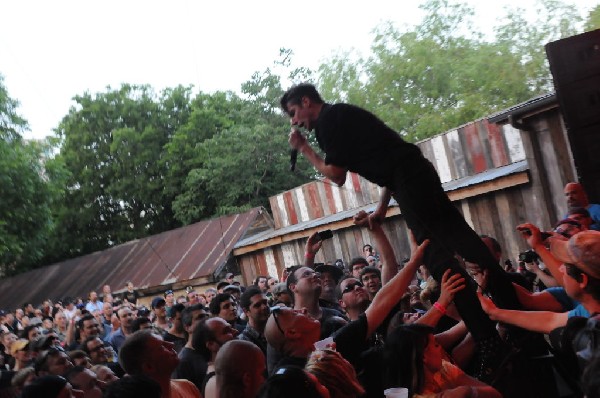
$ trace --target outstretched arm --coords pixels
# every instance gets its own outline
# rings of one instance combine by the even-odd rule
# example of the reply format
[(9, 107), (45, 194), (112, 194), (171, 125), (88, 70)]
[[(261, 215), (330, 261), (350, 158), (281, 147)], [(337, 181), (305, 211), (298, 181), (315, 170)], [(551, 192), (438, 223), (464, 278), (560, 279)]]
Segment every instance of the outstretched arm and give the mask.
[[(365, 312), (367, 318), (368, 326), (367, 336), (371, 336), (374, 331), (378, 328), (395, 305), (400, 301), (412, 279), (417, 268), (422, 264), (423, 256), (425, 249), (429, 243), (429, 240), (425, 240), (422, 244), (417, 246), (416, 250), (411, 253), (411, 257), (403, 269), (386, 284), (381, 289), (377, 294), (370, 305)], [(411, 232), (411, 238), (414, 242), (414, 238)]]
[(513, 285), (519, 301), (525, 310), (544, 311), (560, 312), (564, 310), (562, 306), (549, 292), (545, 291), (537, 293), (532, 293), (520, 285), (513, 283)]
[(547, 311), (529, 311), (507, 310), (496, 307), (492, 300), (485, 296), (478, 290), (477, 294), (483, 310), (490, 316), (490, 319), (501, 322), (517, 326), (528, 330), (547, 334), (556, 328), (561, 327), (566, 325), (568, 318), (568, 312), (559, 313)]
[[(378, 219), (372, 223), (371, 231), (375, 239), (377, 246), (381, 252), (383, 260), (381, 272), (382, 285), (384, 285), (390, 281), (398, 272), (398, 266), (393, 249)], [(354, 216), (354, 223), (357, 225), (366, 225), (367, 219), (371, 217), (365, 211), (361, 211)]]
[(297, 128), (292, 128), (292, 129), (289, 135), (289, 142), (291, 147), (301, 152), (318, 171), (326, 177), (330, 179), (339, 186), (343, 185), (346, 179), (347, 169), (333, 165), (327, 165), (321, 156), (315, 152), (306, 139)]

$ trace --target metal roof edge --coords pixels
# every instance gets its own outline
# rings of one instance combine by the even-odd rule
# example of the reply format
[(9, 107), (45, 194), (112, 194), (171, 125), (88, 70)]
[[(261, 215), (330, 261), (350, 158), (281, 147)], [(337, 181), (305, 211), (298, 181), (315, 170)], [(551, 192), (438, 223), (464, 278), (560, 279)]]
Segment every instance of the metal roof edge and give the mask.
[(556, 94), (557, 93), (551, 92), (534, 97), (526, 101), (491, 115), (487, 119), (489, 123), (497, 123), (507, 121), (510, 115), (517, 117), (526, 113), (550, 104), (556, 103), (558, 105)]

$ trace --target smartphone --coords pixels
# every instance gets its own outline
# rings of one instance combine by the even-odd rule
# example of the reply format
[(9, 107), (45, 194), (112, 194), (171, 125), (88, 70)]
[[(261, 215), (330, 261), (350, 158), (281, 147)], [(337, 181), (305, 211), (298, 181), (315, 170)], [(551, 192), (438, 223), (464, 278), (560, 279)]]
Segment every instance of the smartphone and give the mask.
[(333, 237), (333, 232), (330, 230), (323, 230), (325, 231), (318, 232), (318, 236), (321, 241), (329, 239)]

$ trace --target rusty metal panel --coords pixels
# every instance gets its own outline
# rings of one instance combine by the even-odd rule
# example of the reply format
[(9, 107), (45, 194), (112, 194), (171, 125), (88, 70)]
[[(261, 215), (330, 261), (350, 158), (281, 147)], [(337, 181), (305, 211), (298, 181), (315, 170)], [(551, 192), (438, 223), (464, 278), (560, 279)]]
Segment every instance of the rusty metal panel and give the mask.
[(320, 218), (324, 216), (323, 205), (324, 203), (319, 196), (318, 183), (310, 183), (305, 186), (305, 197), (308, 198), (308, 209), (310, 214), (310, 218), (313, 219)]
[(454, 179), (466, 177), (468, 174), (468, 170), (467, 166), (464, 152), (462, 147), (458, 130), (451, 130), (446, 136), (450, 154), (451, 154), (452, 163), (454, 164), (455, 175), (452, 175)]
[(278, 205), (277, 196), (273, 196), (269, 198), (269, 200), (270, 206), (275, 226), (275, 228), (279, 228), (283, 227), (281, 216)]
[(422, 152), (425, 157), (426, 158), (435, 166), (437, 171), (437, 167), (433, 150), (431, 140), (427, 140), (427, 141), (420, 142), (418, 145)]
[(523, 160), (526, 158), (524, 145), (522, 139), (520, 130), (517, 129), (508, 124), (502, 126), (502, 130), (507, 146), (510, 157), (510, 162), (515, 162)]
[(307, 207), (307, 201), (306, 201), (302, 187), (299, 187), (293, 190), (296, 199), (295, 202), (299, 210), (300, 214), (300, 220), (303, 222), (309, 221), (311, 219), (309, 215), (309, 211)]
[(289, 217), (287, 213), (286, 206), (284, 198), (284, 194), (277, 195), (277, 201), (278, 209), (281, 219), (282, 227), (284, 227), (290, 225)]
[(351, 176), (352, 186), (355, 192), (360, 192), (362, 191), (360, 181), (360, 177), (358, 174), (350, 172), (349, 174), (350, 178)]
[(329, 183), (326, 182), (329, 180), (327, 180), (323, 182), (323, 187), (325, 190), (326, 203), (328, 208), (328, 213), (331, 214), (335, 214), (337, 211), (334, 197), (333, 192), (334, 187)]
[(437, 171), (441, 181), (443, 183), (450, 181), (452, 178), (450, 167), (444, 143), (443, 136), (439, 135), (440, 136), (433, 137), (430, 141), (434, 159)]
[(291, 191), (287, 191), (283, 193), (283, 201), (284, 199), (286, 213), (288, 217), (289, 222), (292, 226), (298, 223), (298, 218), (295, 207), (293, 202), (292, 193)]
[(488, 135), (488, 139), (491, 153), (490, 153), (492, 162), (494, 167), (498, 167), (503, 166), (509, 163), (509, 160), (506, 147), (501, 129), (497, 124), (491, 124), (485, 120), (481, 122), (483, 126), (487, 131)]
[(15, 308), (27, 301), (37, 304), (48, 298), (55, 300), (62, 299), (67, 296), (77, 296), (86, 297), (91, 290), (99, 291), (105, 283), (111, 286), (116, 294), (123, 291), (125, 282), (130, 281), (138, 288), (156, 287), (171, 283), (184, 281), (212, 275), (219, 267), (224, 265), (233, 247), (257, 217), (259, 213), (259, 207), (245, 213), (201, 222), (146, 238), (130, 242), (105, 250), (38, 269), (0, 281), (0, 302), (4, 308)]
[(464, 135), (467, 148), (470, 155), (474, 173), (479, 173), (485, 171), (487, 168), (487, 163), (485, 155), (485, 148), (480, 141), (479, 132), (475, 124), (464, 125)]

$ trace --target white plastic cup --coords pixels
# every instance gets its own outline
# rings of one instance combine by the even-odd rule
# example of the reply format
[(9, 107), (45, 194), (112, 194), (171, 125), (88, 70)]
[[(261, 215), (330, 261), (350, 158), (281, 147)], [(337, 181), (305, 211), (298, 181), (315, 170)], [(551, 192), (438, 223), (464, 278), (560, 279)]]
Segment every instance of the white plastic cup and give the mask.
[(390, 388), (385, 390), (384, 393), (386, 398), (408, 398), (408, 390), (409, 389), (400, 387), (398, 388)]
[(331, 336), (322, 340), (318, 341), (314, 343), (314, 348), (317, 350), (321, 350), (330, 349), (334, 342), (334, 340)]

